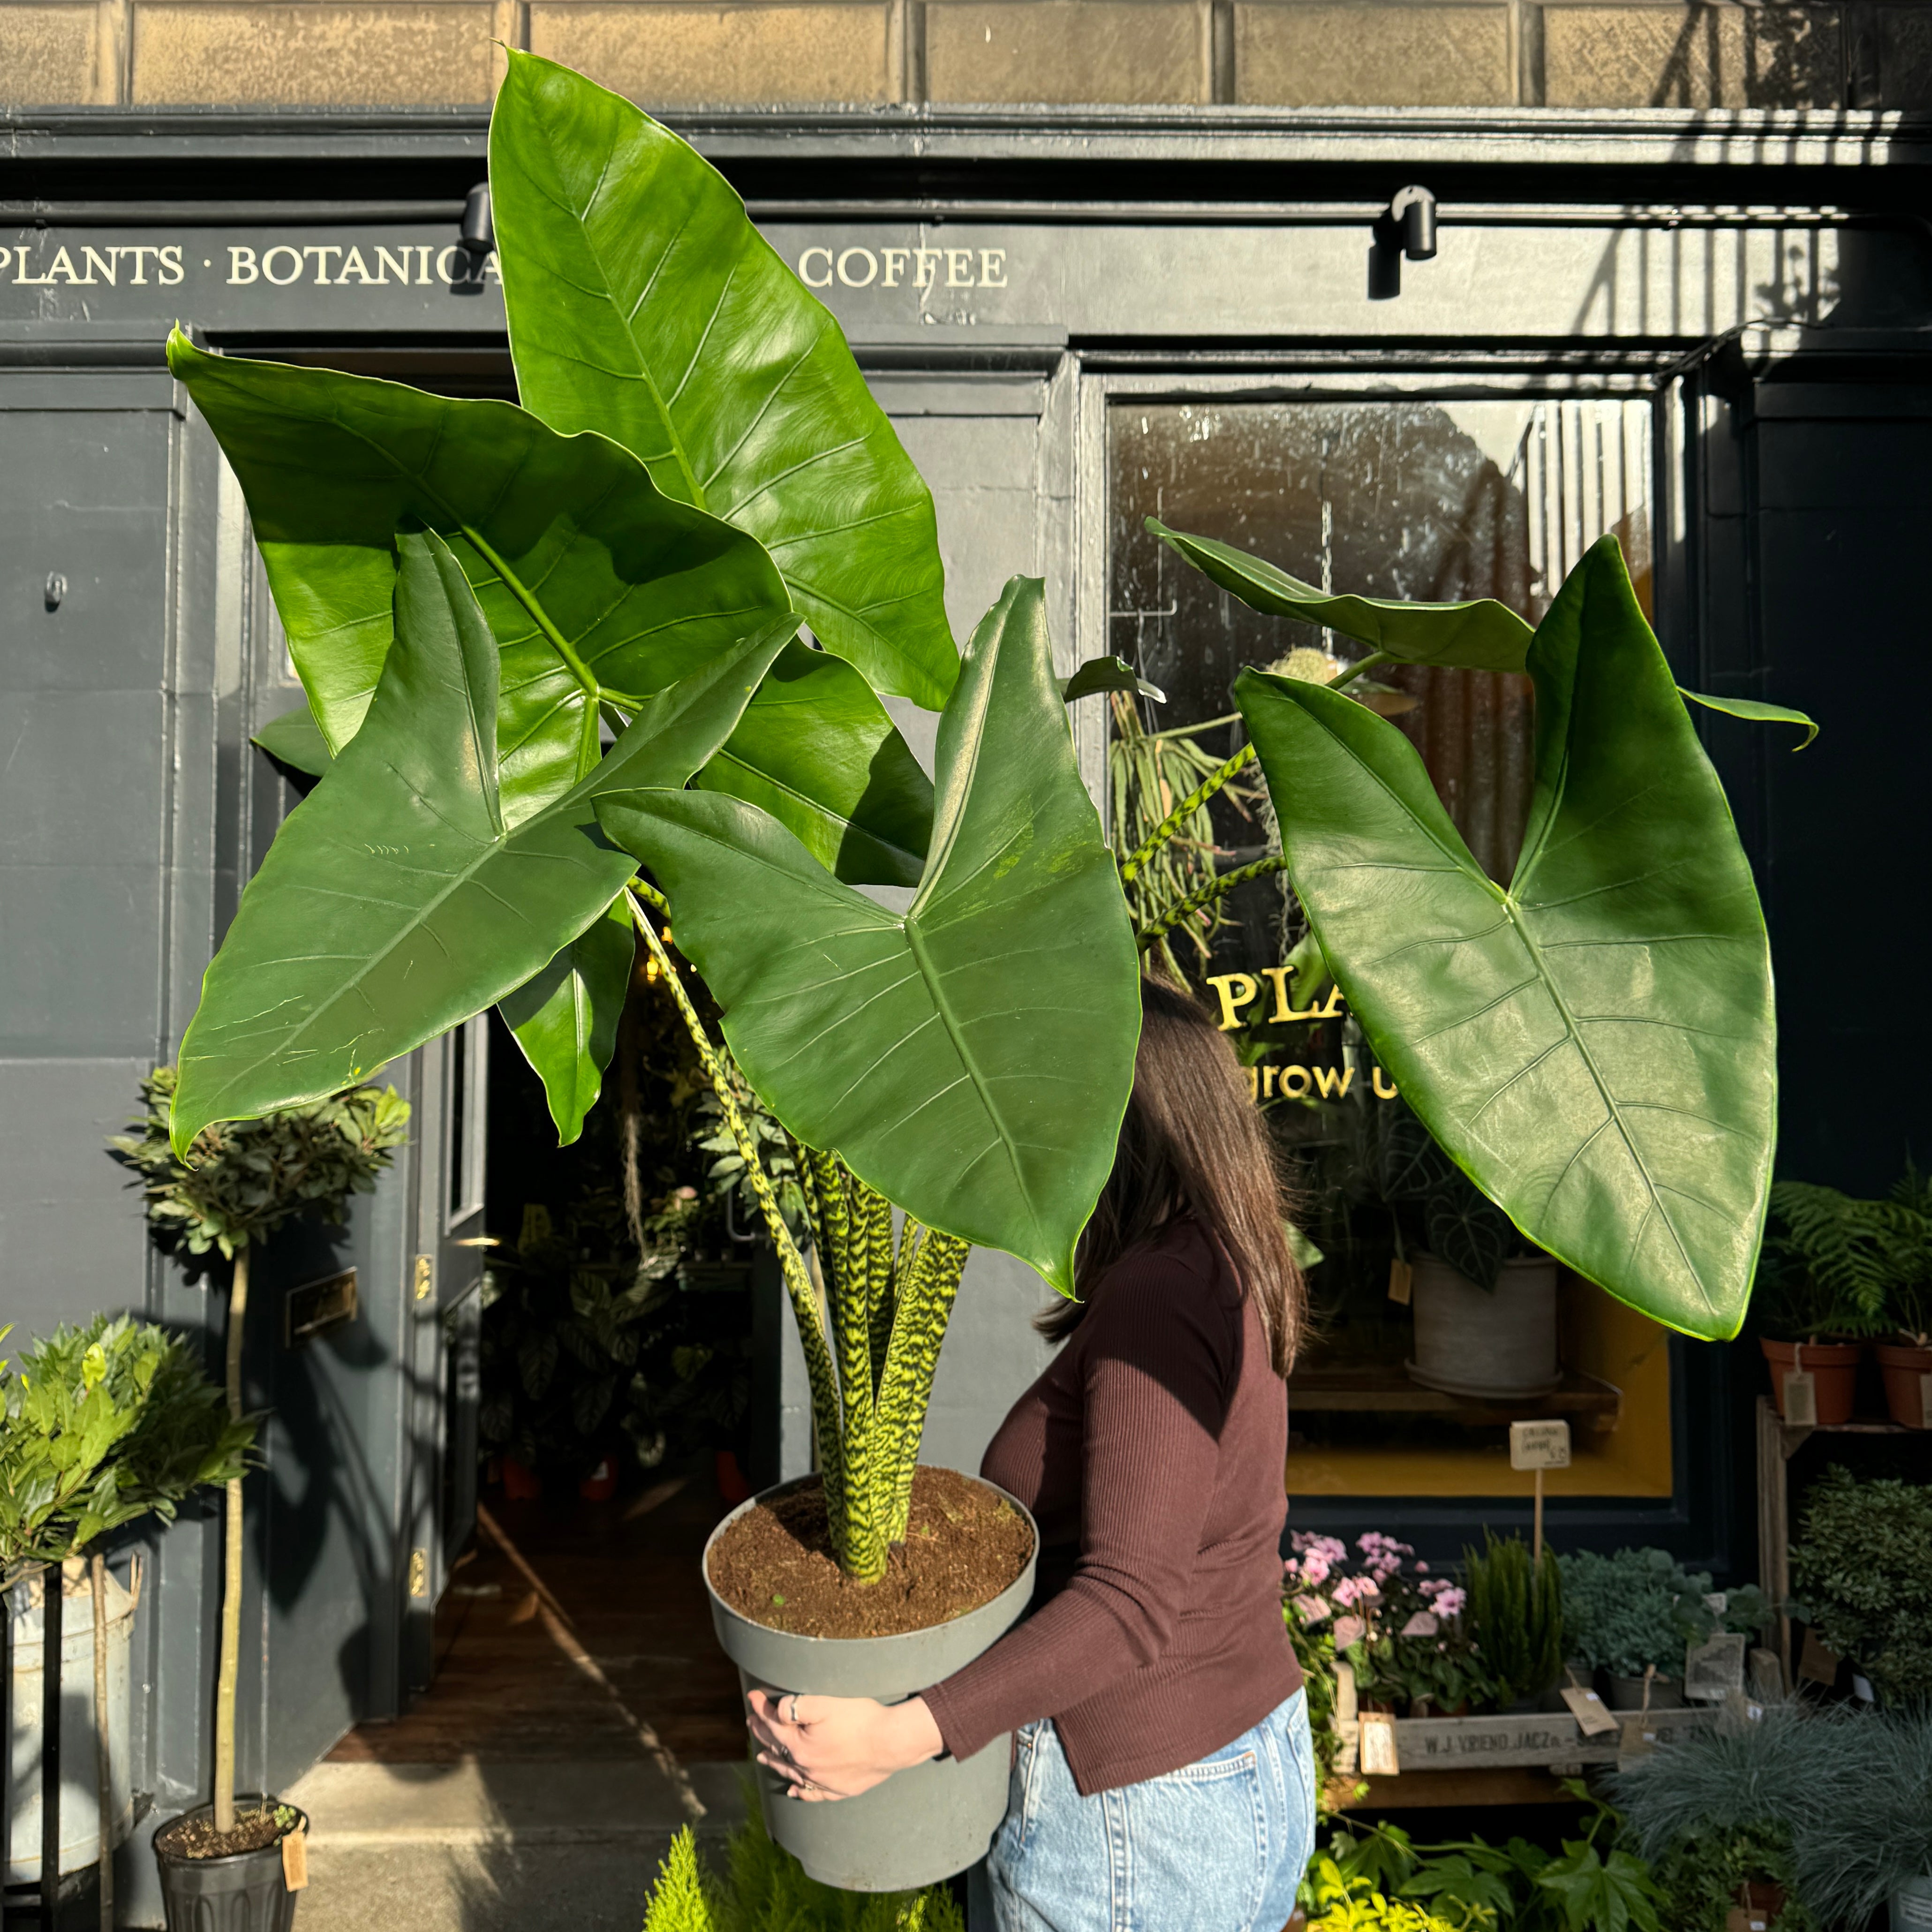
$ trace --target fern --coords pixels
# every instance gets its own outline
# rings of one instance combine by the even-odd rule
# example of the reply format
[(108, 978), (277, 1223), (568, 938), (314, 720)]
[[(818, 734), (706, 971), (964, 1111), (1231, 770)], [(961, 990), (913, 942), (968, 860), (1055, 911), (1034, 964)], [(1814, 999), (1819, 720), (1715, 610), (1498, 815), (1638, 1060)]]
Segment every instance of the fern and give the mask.
[(1910, 1168), (1887, 1199), (1862, 1199), (1815, 1184), (1786, 1180), (1773, 1186), (1770, 1203), (1784, 1229), (1774, 1244), (1777, 1254), (1802, 1268), (1811, 1293), (1787, 1294), (1785, 1325), (1796, 1330), (1827, 1330), (1862, 1336), (1882, 1334), (1894, 1327), (1914, 1327), (1913, 1315), (1922, 1312), (1924, 1286), (1932, 1277), (1932, 1186)]

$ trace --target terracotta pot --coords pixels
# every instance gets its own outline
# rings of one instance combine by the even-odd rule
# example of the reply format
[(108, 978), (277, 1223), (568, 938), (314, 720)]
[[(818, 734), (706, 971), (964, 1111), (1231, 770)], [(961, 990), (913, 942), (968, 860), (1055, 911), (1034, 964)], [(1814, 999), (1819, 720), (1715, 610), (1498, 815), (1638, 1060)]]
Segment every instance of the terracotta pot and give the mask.
[(583, 1499), (594, 1502), (608, 1502), (615, 1495), (617, 1486), (617, 1472), (615, 1459), (607, 1454), (580, 1482), (578, 1492)]
[(734, 1508), (747, 1500), (752, 1493), (751, 1485), (745, 1476), (734, 1451), (719, 1449), (714, 1454), (714, 1475), (721, 1498), (727, 1505)]
[(512, 1501), (532, 1500), (542, 1496), (543, 1487), (542, 1478), (514, 1457), (506, 1456), (502, 1460), (502, 1474), (506, 1496)]
[(1928, 1392), (1923, 1378), (1932, 1376), (1932, 1347), (1880, 1344), (1874, 1350), (1883, 1379), (1888, 1409), (1893, 1421), (1913, 1430), (1932, 1428), (1932, 1404), (1926, 1400)]
[(1769, 1367), (1774, 1399), (1781, 1417), (1785, 1412), (1784, 1380), (1784, 1374), (1802, 1369), (1814, 1376), (1816, 1423), (1829, 1427), (1848, 1422), (1853, 1415), (1858, 1370), (1864, 1354), (1864, 1344), (1796, 1343), (1761, 1338), (1760, 1346)]
[(1762, 1880), (1749, 1880), (1739, 1887), (1737, 1898), (1752, 1932), (1774, 1926), (1785, 1908), (1787, 1897), (1786, 1888), (1782, 1883)]

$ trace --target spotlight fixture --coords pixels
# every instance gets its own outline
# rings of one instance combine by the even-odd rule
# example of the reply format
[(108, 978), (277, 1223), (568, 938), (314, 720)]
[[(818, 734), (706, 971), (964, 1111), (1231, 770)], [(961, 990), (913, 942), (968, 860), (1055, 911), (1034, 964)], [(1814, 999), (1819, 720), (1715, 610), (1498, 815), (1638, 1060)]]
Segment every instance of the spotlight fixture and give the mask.
[(495, 246), (490, 188), (486, 180), (471, 188), (465, 200), (458, 236), (463, 248), (476, 255), (488, 254)]
[(1425, 188), (1411, 184), (1398, 190), (1373, 224), (1368, 266), (1368, 296), (1370, 300), (1393, 299), (1401, 293), (1402, 260), (1422, 261), (1433, 259), (1437, 251), (1437, 202), (1432, 193)]

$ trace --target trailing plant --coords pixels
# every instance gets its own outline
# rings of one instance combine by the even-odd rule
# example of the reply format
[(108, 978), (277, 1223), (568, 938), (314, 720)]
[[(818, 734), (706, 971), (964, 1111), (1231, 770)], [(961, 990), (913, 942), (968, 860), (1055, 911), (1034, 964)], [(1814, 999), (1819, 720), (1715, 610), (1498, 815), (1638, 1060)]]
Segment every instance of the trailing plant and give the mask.
[(1852, 1660), (1888, 1702), (1932, 1698), (1932, 1488), (1893, 1478), (1860, 1478), (1840, 1465), (1827, 1467), (1807, 1492), (1790, 1556), (1791, 1573), (1800, 1600), (1791, 1606), (1834, 1652)]
[(1499, 1539), (1486, 1529), (1484, 1550), (1463, 1551), (1468, 1622), (1484, 1669), (1495, 1683), (1498, 1701), (1505, 1704), (1540, 1694), (1561, 1681), (1564, 1658), (1563, 1579), (1553, 1552), (1546, 1548), (1540, 1560), (1533, 1560), (1528, 1546), (1519, 1535)]
[(1712, 1580), (1708, 1573), (1688, 1574), (1667, 1552), (1654, 1549), (1625, 1549), (1610, 1555), (1588, 1551), (1564, 1554), (1557, 1558), (1562, 1579), (1564, 1655), (1624, 1676), (1641, 1676), (1650, 1667), (1666, 1676), (1681, 1675), (1687, 1646), (1701, 1643), (1720, 1630), (1750, 1635), (1761, 1629), (1773, 1614), (1768, 1600), (1754, 1585), (1742, 1586), (1724, 1594), (1722, 1610), (1713, 1606)]
[[(118, 1156), (140, 1176), (148, 1221), (163, 1245), (200, 1256), (217, 1249), (231, 1262), (225, 1348), (226, 1402), (231, 1419), (238, 1424), (244, 1418), (242, 1365), (251, 1249), (298, 1214), (339, 1224), (350, 1195), (372, 1189), (395, 1148), (406, 1140), (410, 1106), (391, 1088), (360, 1085), (248, 1119), (206, 1119), (184, 1136), (178, 1112), (182, 1077), (176, 1067), (158, 1067), (141, 1084), (144, 1112), (132, 1133), (110, 1141)], [(226, 1480), (224, 1588), (218, 1660), (213, 1807), (216, 1833), (234, 1830), (235, 1701), (238, 1674), (242, 1587), (242, 1480), (238, 1469)]]
[(239, 1478), (256, 1433), (256, 1418), (230, 1417), (224, 1397), (185, 1342), (153, 1325), (101, 1315), (79, 1328), (63, 1326), (0, 1368), (0, 1579), (10, 1582), (24, 1564), (55, 1564), (81, 1552), (100, 1536), (148, 1513), (169, 1520), (195, 1488)]
[(754, 1802), (729, 1840), (722, 1875), (706, 1870), (689, 1826), (682, 1828), (662, 1863), (646, 1907), (643, 1932), (966, 1932), (964, 1918), (946, 1886), (934, 1886), (915, 1894), (863, 1894), (838, 1891), (810, 1879), (794, 1858), (773, 1844), (764, 1829), (759, 1806)]

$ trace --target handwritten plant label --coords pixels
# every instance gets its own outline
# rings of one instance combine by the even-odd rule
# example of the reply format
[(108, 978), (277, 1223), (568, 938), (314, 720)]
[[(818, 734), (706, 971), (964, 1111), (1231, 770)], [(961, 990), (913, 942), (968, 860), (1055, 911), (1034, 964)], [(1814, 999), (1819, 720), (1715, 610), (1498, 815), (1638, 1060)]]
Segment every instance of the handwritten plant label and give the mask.
[(1412, 1264), (1403, 1258), (1391, 1258), (1388, 1298), (1399, 1305), (1408, 1306), (1412, 1300), (1413, 1271)]
[(1821, 1640), (1814, 1630), (1808, 1627), (1802, 1648), (1797, 1674), (1800, 1680), (1816, 1682), (1828, 1687), (1835, 1684), (1842, 1660)]
[(1394, 1776), (1400, 1774), (1401, 1768), (1394, 1718), (1388, 1713), (1364, 1713), (1360, 1718), (1359, 1766), (1362, 1775)]
[(1742, 1694), (1744, 1688), (1745, 1662), (1748, 1640), (1745, 1634), (1719, 1633), (1702, 1643), (1687, 1646), (1684, 1670), (1684, 1696), (1691, 1701), (1722, 1702), (1732, 1692)]
[(1570, 1462), (1570, 1432), (1568, 1422), (1561, 1420), (1516, 1421), (1509, 1426), (1511, 1468), (1519, 1471), (1568, 1468)]

